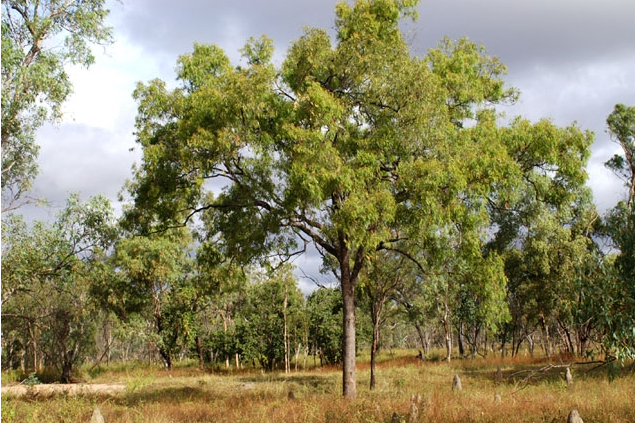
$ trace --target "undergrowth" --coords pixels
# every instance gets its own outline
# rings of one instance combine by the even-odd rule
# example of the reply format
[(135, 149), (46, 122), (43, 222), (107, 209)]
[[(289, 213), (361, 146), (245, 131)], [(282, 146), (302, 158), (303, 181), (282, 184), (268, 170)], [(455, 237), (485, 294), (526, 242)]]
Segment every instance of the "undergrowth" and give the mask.
[[(337, 368), (315, 369), (289, 373), (264, 373), (258, 370), (228, 371), (211, 370), (201, 371), (192, 364), (180, 366), (169, 372), (149, 365), (118, 366), (95, 373), (90, 383), (118, 383), (127, 387), (122, 395), (95, 395), (78, 396), (56, 395), (45, 398), (29, 396), (18, 397), (2, 394), (2, 422), (64, 422), (89, 421), (93, 408), (98, 405), (107, 423), (132, 422), (277, 422), (392, 422), (394, 416), (401, 421), (411, 421), (411, 398), (418, 399), (414, 421), (457, 422), (557, 422), (564, 421), (572, 408), (576, 408), (585, 422), (604, 422), (623, 423), (635, 421), (635, 408), (632, 401), (635, 396), (635, 376), (629, 367), (610, 382), (606, 370), (589, 364), (572, 364), (574, 384), (569, 387), (564, 379), (565, 363), (553, 358), (551, 362), (541, 359), (496, 359), (458, 360), (452, 363), (420, 361), (412, 351), (383, 352), (378, 363), (376, 390), (368, 390), (370, 374), (367, 361), (360, 357), (357, 376), (358, 398), (352, 402), (341, 398), (341, 373)], [(454, 374), (461, 376), (462, 391), (453, 391), (451, 384)], [(502, 378), (497, 379), (495, 374), (500, 365)]]

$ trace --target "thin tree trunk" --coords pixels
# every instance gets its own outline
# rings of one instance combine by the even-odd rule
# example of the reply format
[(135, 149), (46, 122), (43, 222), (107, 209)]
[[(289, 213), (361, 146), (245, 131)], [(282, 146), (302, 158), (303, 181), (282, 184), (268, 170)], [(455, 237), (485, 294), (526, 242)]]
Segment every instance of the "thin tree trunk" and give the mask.
[(551, 348), (549, 330), (548, 326), (547, 326), (545, 317), (541, 314), (540, 322), (543, 335), (543, 345), (545, 352), (546, 357), (551, 357)]
[(558, 324), (559, 324), (564, 335), (565, 336), (562, 336), (568, 351), (571, 355), (575, 355), (575, 348), (569, 328), (563, 323), (559, 321), (558, 320)]
[(159, 349), (159, 353), (162, 358), (164, 362), (165, 369), (169, 371), (170, 370), (172, 369), (173, 364), (171, 355), (165, 348), (161, 347)]
[(302, 344), (301, 343), (297, 343), (296, 346), (296, 348), (294, 356), (295, 358), (294, 369), (297, 373), (299, 366), (299, 357), (301, 349)]
[(373, 326), (372, 337), (371, 350), (370, 373), (370, 389), (373, 390), (376, 386), (376, 358), (378, 346), (379, 332), (379, 318), (373, 312)]
[(290, 373), (289, 347), (288, 333), (287, 322), (287, 315), (288, 293), (286, 284), (285, 280), (285, 290), (283, 304), (283, 321), (284, 325), (283, 332), (284, 356), (285, 373)]
[(39, 368), (38, 367), (38, 358), (37, 347), (37, 343), (34, 332), (33, 326), (30, 322), (28, 326), (29, 330), (29, 334), (31, 338), (31, 343), (33, 351), (32, 355), (33, 361), (33, 370), (34, 372), (38, 372)]
[(583, 358), (586, 354), (590, 338), (590, 332), (591, 330), (588, 322), (579, 327), (577, 330), (578, 355)]
[[(511, 352), (513, 358), (517, 355), (519, 346), (522, 341), (522, 337), (520, 333), (520, 330), (515, 325), (513, 330), (512, 331), (512, 337), (511, 342), (512, 350)], [(518, 344), (517, 342), (518, 339)]]
[(476, 358), (478, 354), (478, 340), (480, 332), (480, 325), (477, 324), (474, 331), (474, 337), (472, 345), (472, 359), (476, 359)]
[(465, 350), (463, 341), (464, 335), (464, 331), (463, 326), (464, 328), (464, 323), (461, 319), (458, 326), (458, 333), (457, 337), (458, 343), (459, 353), (461, 357), (465, 357)]
[[(165, 369), (169, 371), (172, 369), (173, 363), (171, 352), (165, 347), (163, 343), (160, 344), (162, 345), (158, 347), (158, 351), (164, 362)], [(156, 323), (157, 333), (161, 334), (163, 327), (163, 320), (158, 307), (155, 311), (155, 315)]]
[(350, 266), (349, 261), (348, 254), (344, 254), (344, 257), (340, 260), (341, 276), (341, 285), (343, 300), (343, 397), (350, 399), (355, 399), (357, 395), (356, 388), (356, 332), (355, 323), (356, 319), (355, 312), (355, 281), (351, 280)]
[[(9, 348), (8, 357), (9, 361), (8, 365), (8, 369), (11, 370), (13, 369), (14, 353), (14, 347), (13, 342), (9, 342)], [(7, 347), (3, 347), (3, 349), (5, 348)]]
[(444, 304), (445, 310), (442, 324), (443, 323), (445, 335), (446, 356), (446, 360), (448, 363), (451, 362), (452, 348), (452, 328), (450, 322), (449, 307), (448, 309), (447, 303), (445, 306)]
[(418, 322), (414, 322), (414, 325), (418, 335), (421, 345), (421, 346), (424, 351), (424, 355), (427, 356), (428, 354), (428, 343), (420, 324)]
[(507, 329), (506, 327), (502, 334), (502, 339), (500, 347), (501, 354), (501, 358), (504, 358), (505, 356), (505, 352), (507, 337)]
[(197, 353), (199, 360), (199, 368), (200, 370), (204, 370), (204, 355), (203, 350), (201, 344), (200, 336), (197, 334), (195, 338), (195, 341)]
[(20, 360), (20, 368), (23, 373), (27, 372), (26, 371), (26, 348), (22, 350)]
[[(226, 316), (224, 312), (220, 312), (223, 323), (223, 329), (225, 336), (227, 332), (227, 321)], [(227, 355), (225, 358), (225, 365), (227, 369), (230, 367), (229, 361), (229, 357)]]
[(109, 367), (111, 360), (111, 356), (112, 350), (111, 350), (114, 339), (112, 335), (112, 331), (110, 330), (109, 329), (109, 333), (107, 345), (107, 357), (106, 355), (107, 361), (107, 367)]

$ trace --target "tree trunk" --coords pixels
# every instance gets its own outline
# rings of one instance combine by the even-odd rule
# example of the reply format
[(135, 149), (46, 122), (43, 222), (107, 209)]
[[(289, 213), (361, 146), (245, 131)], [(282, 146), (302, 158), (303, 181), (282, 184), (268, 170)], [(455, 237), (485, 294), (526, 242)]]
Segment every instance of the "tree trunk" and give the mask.
[(559, 320), (558, 319), (558, 324), (560, 327), (562, 332), (561, 336), (566, 347), (567, 352), (572, 355), (576, 354), (575, 353), (575, 346), (574, 346), (570, 330), (569, 329), (564, 323)]
[(65, 359), (62, 365), (61, 382), (65, 384), (72, 383), (72, 363), (70, 363), (66, 360)]
[(196, 348), (199, 361), (199, 368), (200, 370), (204, 370), (204, 355), (203, 350), (201, 345), (200, 336), (197, 334), (195, 338)]
[[(163, 360), (164, 364), (166, 370), (171, 370), (173, 363), (171, 353), (168, 348), (167, 349), (165, 345), (162, 341), (161, 344), (158, 348), (159, 353)], [(155, 313), (156, 329), (158, 334), (161, 334), (163, 327), (163, 322), (162, 315), (160, 311), (159, 305), (155, 305)], [(155, 304), (160, 304), (157, 300)]]
[(446, 303), (445, 308), (444, 317), (442, 322), (444, 327), (445, 336), (446, 356), (446, 360), (448, 363), (451, 362), (452, 348), (452, 327), (450, 323), (449, 309)]
[(531, 357), (533, 358), (534, 354), (534, 344), (533, 335), (528, 333), (526, 336), (526, 337), (528, 344), (528, 348), (530, 356)]
[(420, 340), (421, 346), (424, 352), (424, 355), (427, 357), (429, 353), (429, 342), (421, 327), (421, 325), (417, 322), (415, 322), (414, 325)]
[(472, 359), (476, 359), (476, 358), (478, 354), (478, 340), (480, 332), (480, 325), (476, 324), (478, 325), (475, 325), (473, 342), (471, 342), (472, 354)]
[(506, 353), (506, 346), (508, 331), (506, 326), (502, 333), (501, 345), (500, 346), (501, 358), (504, 358)]
[(173, 364), (171, 354), (165, 348), (161, 347), (159, 349), (159, 353), (163, 359), (165, 368), (168, 371), (172, 369)]
[[(228, 329), (227, 326), (227, 320), (224, 312), (222, 312), (220, 313), (222, 320), (223, 324), (223, 328), (224, 334), (226, 334)], [(230, 366), (229, 362), (229, 358), (227, 355), (225, 358), (225, 367), (228, 369)]]
[(285, 373), (290, 373), (289, 342), (288, 336), (287, 317), (288, 292), (285, 280), (285, 288), (283, 304), (283, 321), (284, 325), (283, 332), (284, 356)]
[(548, 326), (545, 319), (544, 315), (541, 315), (540, 322), (543, 335), (543, 344), (545, 352), (546, 357), (551, 357), (551, 348), (549, 330)]
[(74, 363), (76, 359), (79, 349), (79, 344), (72, 345), (70, 349), (66, 350), (66, 343), (63, 343), (62, 347), (61, 362), (61, 383), (72, 383), (73, 381), (72, 375)]
[(378, 345), (379, 331), (379, 319), (373, 316), (373, 326), (372, 337), (371, 350), (370, 373), (370, 389), (373, 390), (376, 386), (376, 358)]
[(513, 357), (517, 356), (520, 345), (522, 342), (523, 337), (521, 333), (520, 334), (520, 329), (515, 326), (517, 325), (515, 325), (513, 330), (512, 331), (512, 337), (511, 341), (512, 351), (512, 357)]
[(298, 370), (299, 364), (299, 357), (301, 349), (302, 344), (297, 342), (294, 357), (295, 361), (294, 365), (294, 369), (297, 373)]
[(35, 337), (33, 325), (29, 322), (28, 326), (29, 336), (30, 334), (32, 348), (33, 370), (35, 372), (39, 372), (38, 359), (37, 342)]
[(465, 357), (465, 350), (463, 342), (464, 332), (463, 328), (464, 324), (462, 320), (460, 320), (458, 327), (458, 334), (457, 338), (458, 342), (459, 353), (461, 357)]
[(450, 326), (446, 324), (444, 325), (445, 333), (446, 357), (446, 360), (448, 363), (451, 362), (452, 348), (452, 337), (451, 328), (448, 327)]
[(590, 334), (591, 330), (587, 324), (579, 326), (577, 333), (578, 355), (583, 358), (587, 355), (586, 354), (590, 338)]
[(341, 284), (343, 300), (343, 396), (348, 399), (355, 399), (357, 394), (356, 389), (356, 365), (355, 361), (356, 355), (355, 298), (355, 282), (351, 277), (348, 254), (340, 261), (341, 275)]

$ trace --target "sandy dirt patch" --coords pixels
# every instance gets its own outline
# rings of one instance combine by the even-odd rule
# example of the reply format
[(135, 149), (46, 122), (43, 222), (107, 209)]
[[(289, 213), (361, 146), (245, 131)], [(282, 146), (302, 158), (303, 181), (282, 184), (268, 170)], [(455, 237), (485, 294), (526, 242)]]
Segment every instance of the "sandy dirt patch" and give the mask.
[(34, 397), (45, 397), (58, 394), (73, 395), (114, 395), (125, 392), (125, 385), (121, 384), (41, 384), (30, 386), (22, 385), (2, 386), (1, 391), (2, 395), (22, 396), (27, 395)]

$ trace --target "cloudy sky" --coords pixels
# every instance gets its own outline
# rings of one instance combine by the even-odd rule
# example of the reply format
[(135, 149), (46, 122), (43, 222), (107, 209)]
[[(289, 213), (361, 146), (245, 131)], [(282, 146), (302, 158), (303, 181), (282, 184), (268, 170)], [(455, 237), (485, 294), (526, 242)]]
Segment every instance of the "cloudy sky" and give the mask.
[[(218, 44), (233, 60), (238, 61), (238, 51), (249, 37), (266, 34), (275, 41), (277, 60), (282, 59), (291, 41), (300, 35), (304, 26), (333, 29), (335, 0), (124, 0), (111, 3), (109, 23), (114, 29), (116, 43), (105, 48), (97, 47), (97, 63), (87, 70), (79, 68), (70, 69), (75, 91), (65, 107), (65, 118), (60, 125), (43, 127), (37, 136), (40, 144), (40, 174), (35, 185), (35, 194), (50, 199), (52, 211), (25, 209), (24, 214), (43, 218), (60, 210), (70, 192), (80, 192), (84, 198), (101, 192), (116, 202), (117, 194), (131, 173), (131, 165), (140, 159), (140, 150), (129, 151), (135, 146), (133, 131), (136, 106), (131, 96), (137, 82), (160, 78), (173, 83), (177, 56), (191, 51), (194, 42)], [(616, 103), (635, 104), (635, 0), (422, 0), (419, 6), (419, 20), (403, 27), (414, 54), (422, 55), (445, 35), (455, 39), (466, 36), (473, 41), (484, 45), (489, 54), (499, 57), (508, 67), (507, 82), (521, 91), (520, 102), (505, 111), (509, 116), (522, 115), (532, 120), (549, 117), (558, 125), (568, 125), (576, 121), (581, 128), (594, 131), (596, 138), (588, 170), (597, 205), (601, 211), (612, 206), (625, 192), (620, 182), (604, 169), (603, 163), (619, 150), (606, 133), (605, 120)]]

